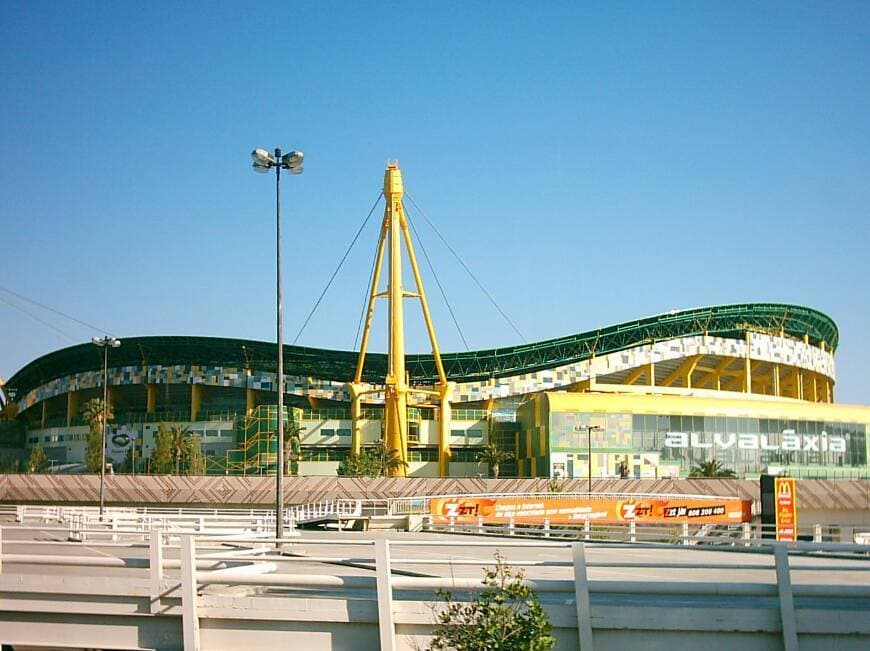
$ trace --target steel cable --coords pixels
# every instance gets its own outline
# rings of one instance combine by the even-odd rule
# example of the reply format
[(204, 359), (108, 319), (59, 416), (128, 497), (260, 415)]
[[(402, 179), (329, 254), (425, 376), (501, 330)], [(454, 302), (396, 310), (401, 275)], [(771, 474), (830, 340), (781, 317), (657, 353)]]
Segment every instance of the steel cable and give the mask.
[(481, 282), (437, 228), (420, 207), (414, 199), (412, 195), (405, 190), (405, 194), (433, 230), (485, 295), (525, 344), (526, 339), (513, 322), (501, 308), (492, 296), (486, 289)]
[(368, 222), (384, 192), (380, 192), (367, 216), (358, 230), (323, 290), (301, 327), (293, 341), (294, 346), (296, 344), (306, 327), (331, 285)]
[[(446, 295), (446, 293), (439, 279), (420, 236), (417, 230), (409, 216), (406, 208), (405, 215), (413, 233), (419, 243), (421, 250), (443, 298), (457, 330), (465, 346), (466, 351), (471, 350), (459, 324), (453, 309)], [(422, 291), (422, 288), (417, 288), (418, 293)]]

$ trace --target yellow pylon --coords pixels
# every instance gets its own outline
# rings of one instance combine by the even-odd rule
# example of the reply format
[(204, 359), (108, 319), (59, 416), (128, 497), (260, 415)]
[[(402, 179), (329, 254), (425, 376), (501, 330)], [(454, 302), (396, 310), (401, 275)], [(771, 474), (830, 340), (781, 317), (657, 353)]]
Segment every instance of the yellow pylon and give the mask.
[[(450, 450), (449, 446), (450, 414), (449, 398), (451, 387), (446, 378), (402, 203), (403, 191), (402, 175), (397, 163), (389, 163), (384, 176), (384, 194), (386, 205), (379, 240), (364, 329), (355, 377), (350, 385), (353, 425), (352, 452), (360, 453), (360, 422), (362, 396), (381, 391), (362, 385), (362, 375), (376, 298), (387, 297), (389, 305), (389, 342), (387, 375), (384, 381), (385, 405), (385, 445), (388, 451), (397, 450), (402, 460), (408, 463), (408, 434), (407, 411), (409, 388), (405, 365), (405, 352), (403, 310), (403, 298), (419, 298), (430, 341), (439, 379), (434, 390), (416, 389), (412, 392), (437, 397), (441, 408), (439, 435), (439, 470), (442, 475), (448, 475)], [(416, 292), (405, 291), (402, 282), (402, 240), (404, 242), (416, 285)], [(386, 292), (378, 291), (384, 252), (389, 241), (389, 281)], [(407, 476), (407, 465), (390, 469), (392, 476)]]

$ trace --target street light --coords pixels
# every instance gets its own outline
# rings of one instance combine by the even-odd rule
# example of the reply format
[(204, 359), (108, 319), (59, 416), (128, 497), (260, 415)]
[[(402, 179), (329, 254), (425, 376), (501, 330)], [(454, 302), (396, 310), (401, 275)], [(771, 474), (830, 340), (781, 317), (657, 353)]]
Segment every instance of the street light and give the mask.
[(103, 519), (104, 512), (105, 480), (106, 452), (106, 444), (108, 437), (107, 415), (108, 403), (107, 405), (108, 393), (108, 374), (107, 367), (108, 351), (109, 347), (116, 348), (121, 345), (121, 341), (111, 337), (92, 337), (92, 343), (104, 349), (103, 381), (102, 435), (99, 494), (99, 511), (100, 519)]
[(281, 216), (280, 193), (280, 171), (284, 169), (295, 175), (302, 174), (304, 154), (300, 151), (293, 151), (282, 155), (281, 148), (276, 148), (273, 156), (265, 149), (258, 148), (251, 152), (253, 170), (259, 173), (266, 173), (274, 167), (276, 174), (277, 267), (276, 281), (277, 287), (277, 342), (278, 352), (277, 361), (278, 399), (276, 431), (276, 453), (276, 540), (283, 539), (283, 463), (284, 459), (283, 448), (283, 360), (281, 254)]
[(575, 431), (579, 431), (586, 430), (587, 434), (587, 465), (588, 487), (588, 492), (592, 493), (592, 480), (591, 457), (591, 433), (594, 431), (604, 431), (603, 427), (596, 425), (590, 425), (582, 426), (575, 426)]

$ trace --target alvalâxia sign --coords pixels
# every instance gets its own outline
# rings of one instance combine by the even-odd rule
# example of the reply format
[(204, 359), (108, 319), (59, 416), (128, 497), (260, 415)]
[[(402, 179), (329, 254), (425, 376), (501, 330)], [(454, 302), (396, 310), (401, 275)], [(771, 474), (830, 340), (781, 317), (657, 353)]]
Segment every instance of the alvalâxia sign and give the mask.
[(737, 523), (751, 521), (751, 501), (734, 498), (714, 498), (667, 496), (647, 496), (629, 497), (598, 498), (514, 497), (457, 497), (433, 499), (430, 503), (430, 513), (436, 523), (477, 523), (481, 518), (483, 522), (513, 522), (527, 524), (543, 524), (546, 520), (553, 524), (581, 524), (587, 521), (608, 524), (632, 522), (659, 523), (693, 522), (702, 523)]
[(671, 448), (715, 449), (726, 450), (733, 448), (740, 449), (778, 451), (831, 452), (847, 452), (847, 440), (842, 436), (830, 436), (824, 432), (820, 435), (796, 434), (794, 430), (786, 429), (779, 435), (740, 433), (715, 433), (706, 435), (693, 432), (666, 432), (664, 446)]

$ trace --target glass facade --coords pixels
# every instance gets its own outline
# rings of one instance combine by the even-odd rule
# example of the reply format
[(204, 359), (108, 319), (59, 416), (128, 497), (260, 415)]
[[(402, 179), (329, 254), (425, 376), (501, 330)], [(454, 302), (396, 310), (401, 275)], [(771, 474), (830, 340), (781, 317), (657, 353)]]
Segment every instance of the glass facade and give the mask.
[(739, 475), (764, 472), (769, 466), (790, 466), (840, 468), (863, 468), (867, 466), (867, 424), (752, 417), (742, 417), (609, 413), (581, 413), (551, 412), (550, 417), (550, 451), (584, 452), (590, 438), (593, 453), (612, 453), (616, 455), (642, 455), (646, 463), (670, 467), (679, 466), (679, 475), (686, 475), (694, 467), (705, 461), (716, 460)]

